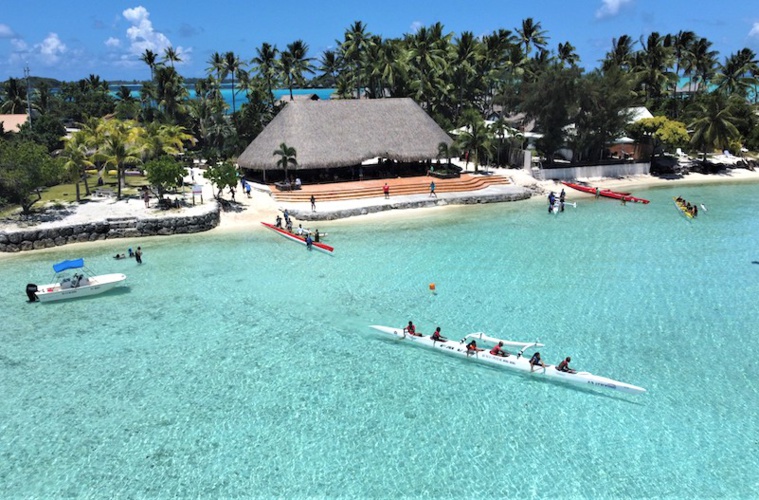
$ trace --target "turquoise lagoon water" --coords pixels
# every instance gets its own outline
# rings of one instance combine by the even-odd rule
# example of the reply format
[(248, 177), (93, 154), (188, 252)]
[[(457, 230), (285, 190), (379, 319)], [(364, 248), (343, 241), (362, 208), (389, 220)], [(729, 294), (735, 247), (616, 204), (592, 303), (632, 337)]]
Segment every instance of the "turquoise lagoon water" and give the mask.
[[(542, 203), (528, 202), (411, 211), (403, 219), (366, 217), (320, 225), (336, 248), (334, 257), (312, 252), (265, 231), (156, 238), (65, 247), (0, 260), (5, 317), (0, 342), (0, 497), (310, 497), (592, 497), (750, 498), (759, 496), (759, 346), (757, 300), (759, 293), (759, 184), (636, 191), (653, 202), (642, 206), (586, 198), (560, 216), (548, 216)], [(543, 357), (553, 363), (570, 354), (576, 367), (646, 387), (649, 393), (635, 396), (548, 383), (409, 346), (372, 333), (367, 324), (402, 325), (411, 318), (427, 334), (438, 324), (454, 340), (476, 330), (517, 340), (541, 340)], [(81, 256), (98, 272), (126, 272), (129, 287), (100, 297), (45, 305), (25, 303), (24, 284), (48, 280), (53, 261)], [(676, 193), (705, 204), (709, 210), (692, 223), (679, 216), (670, 199)], [(145, 264), (113, 260), (110, 256), (140, 243)]]
[[(293, 89), (293, 95), (303, 95), (314, 94), (318, 95), (320, 100), (328, 100), (335, 91), (335, 89), (329, 89), (317, 88), (315, 89)], [(229, 107), (228, 112), (231, 113), (233, 101), (232, 97), (233, 91), (231, 84), (223, 84), (221, 92), (223, 98)], [(234, 98), (236, 109), (239, 109), (242, 104), (247, 102), (247, 97), (244, 91), (238, 90)], [(289, 89), (273, 89), (272, 91), (275, 101), (285, 97), (289, 98), (290, 93)], [(134, 98), (139, 99), (141, 85), (132, 84), (124, 86), (131, 89), (131, 94)], [(196, 95), (193, 84), (188, 86), (189, 99), (195, 99)], [(115, 97), (116, 92), (121, 85), (112, 86), (112, 93)]]

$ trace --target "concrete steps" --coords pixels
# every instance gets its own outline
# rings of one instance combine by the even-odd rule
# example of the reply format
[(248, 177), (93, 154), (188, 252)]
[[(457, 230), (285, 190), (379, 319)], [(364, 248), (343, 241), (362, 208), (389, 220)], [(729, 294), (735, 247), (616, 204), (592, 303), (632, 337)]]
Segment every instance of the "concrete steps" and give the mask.
[(390, 196), (420, 194), (429, 194), (430, 182), (434, 180), (437, 194), (457, 192), (477, 191), (492, 185), (507, 185), (511, 183), (507, 177), (493, 175), (489, 176), (465, 174), (459, 178), (451, 179), (440, 179), (428, 177), (400, 178), (373, 180), (366, 181), (316, 185), (304, 185), (301, 190), (291, 191), (279, 191), (272, 185), (272, 195), (277, 202), (308, 203), (312, 194), (318, 202), (323, 201), (335, 201), (379, 197), (383, 197), (382, 188), (386, 181), (390, 188)]

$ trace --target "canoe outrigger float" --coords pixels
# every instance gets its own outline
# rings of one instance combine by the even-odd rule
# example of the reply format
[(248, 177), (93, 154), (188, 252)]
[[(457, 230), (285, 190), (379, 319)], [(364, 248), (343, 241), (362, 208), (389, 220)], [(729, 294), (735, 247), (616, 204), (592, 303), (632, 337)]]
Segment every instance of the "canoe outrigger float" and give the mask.
[[(408, 341), (415, 345), (470, 359), (488, 365), (501, 367), (526, 373), (532, 376), (570, 384), (604, 388), (634, 394), (638, 394), (646, 392), (644, 388), (586, 372), (579, 371), (574, 373), (559, 371), (555, 365), (548, 365), (531, 370), (529, 356), (523, 356), (524, 352), (529, 349), (544, 346), (544, 344), (533, 342), (518, 342), (504, 340), (488, 336), (480, 332), (467, 335), (460, 341), (451, 340), (443, 341), (432, 340), (431, 336), (416, 336), (406, 333), (403, 328), (394, 328), (385, 326), (371, 325), (370, 327), (380, 332), (391, 335), (401, 340)], [(488, 344), (495, 345), (502, 341), (504, 348), (512, 347), (519, 349), (517, 353), (506, 356), (492, 355), (489, 351), (489, 347), (481, 351), (469, 352), (466, 346), (471, 339)]]

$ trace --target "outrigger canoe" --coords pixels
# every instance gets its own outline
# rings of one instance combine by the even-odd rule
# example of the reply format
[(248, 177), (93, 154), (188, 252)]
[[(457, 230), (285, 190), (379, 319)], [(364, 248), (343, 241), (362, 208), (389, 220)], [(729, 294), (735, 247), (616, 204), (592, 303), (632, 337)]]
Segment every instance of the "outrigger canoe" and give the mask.
[[(291, 233), (285, 229), (279, 228), (272, 224), (264, 222), (261, 223), (268, 228), (273, 230), (288, 239), (295, 242), (306, 245), (306, 237)], [(328, 254), (333, 255), (334, 249), (333, 247), (320, 242), (313, 242), (311, 246), (316, 249)]]
[(595, 187), (579, 184), (567, 182), (562, 182), (562, 184), (573, 189), (583, 192), (595, 195), (598, 191), (598, 195), (604, 197), (638, 203), (648, 204), (651, 201), (633, 196), (630, 193), (620, 192), (607, 189), (600, 189)]
[[(495, 366), (525, 373), (531, 376), (556, 382), (577, 385), (594, 388), (603, 388), (633, 394), (638, 394), (646, 392), (644, 388), (586, 372), (580, 371), (574, 373), (559, 371), (555, 365), (548, 365), (531, 370), (529, 357), (522, 356), (527, 349), (545, 346), (536, 342), (521, 342), (509, 341), (487, 336), (481, 332), (469, 334), (459, 341), (449, 339), (443, 342), (432, 340), (431, 336), (415, 336), (405, 333), (403, 328), (398, 328), (376, 325), (370, 325), (373, 329), (418, 346), (439, 351), (491, 366)], [(495, 345), (499, 342), (503, 342), (505, 348), (511, 347), (519, 349), (517, 353), (505, 357), (489, 354), (489, 347), (481, 351), (469, 352), (465, 346), (471, 338), (486, 345)]]
[(688, 210), (686, 203), (681, 202), (675, 197), (673, 197), (673, 201), (676, 207), (681, 214), (688, 220), (692, 220), (695, 216), (693, 212)]

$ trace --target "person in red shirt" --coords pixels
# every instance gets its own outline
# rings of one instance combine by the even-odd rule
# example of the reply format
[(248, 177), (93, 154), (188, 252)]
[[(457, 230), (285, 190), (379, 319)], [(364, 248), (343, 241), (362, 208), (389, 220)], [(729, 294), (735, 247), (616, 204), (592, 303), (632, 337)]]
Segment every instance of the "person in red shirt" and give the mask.
[(500, 356), (505, 357), (510, 356), (508, 352), (502, 349), (503, 345), (503, 342), (499, 342), (497, 346), (496, 344), (490, 351), (490, 354), (496, 356)]
[(386, 182), (383, 187), (383, 192), (386, 199), (389, 199), (390, 188), (388, 184)]
[(571, 362), (571, 357), (567, 357), (559, 363), (556, 367), (557, 370), (560, 371), (568, 373), (576, 373), (576, 370), (570, 368), (568, 363)]
[(431, 339), (435, 341), (445, 342), (448, 340), (440, 335), (441, 329), (440, 327), (437, 327), (435, 331), (431, 336)]
[(404, 333), (407, 333), (413, 336), (416, 336), (421, 337), (422, 335), (418, 333), (416, 333), (415, 327), (412, 322), (413, 321), (409, 321), (408, 326), (404, 327)]

